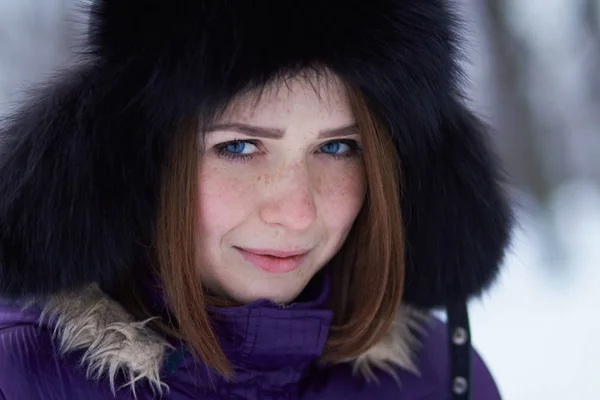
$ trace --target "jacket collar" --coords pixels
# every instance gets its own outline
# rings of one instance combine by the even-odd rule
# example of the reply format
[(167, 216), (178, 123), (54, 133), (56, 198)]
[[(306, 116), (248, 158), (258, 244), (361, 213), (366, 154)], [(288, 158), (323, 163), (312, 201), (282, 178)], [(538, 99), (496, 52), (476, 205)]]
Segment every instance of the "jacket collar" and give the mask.
[[(53, 296), (44, 304), (39, 323), (51, 326), (61, 354), (79, 350), (83, 351), (82, 361), (87, 367), (87, 376), (95, 379), (107, 375), (114, 393), (117, 371), (122, 370), (129, 379), (128, 383), (134, 391), (136, 383), (145, 380), (159, 392), (169, 388), (162, 380), (167, 363), (167, 370), (176, 368), (181, 359), (174, 363), (172, 355), (176, 353), (174, 345), (147, 327), (148, 321), (136, 321), (121, 305), (99, 289), (98, 285), (90, 285), (82, 290)], [(276, 369), (284, 365), (306, 365), (319, 358), (323, 350), (333, 312), (324, 308), (327, 297), (328, 283), (326, 279), (324, 288), (313, 298), (283, 307), (265, 300), (259, 300), (245, 306), (222, 309), (210, 309), (221, 346), (233, 364), (245, 371), (256, 367)], [(393, 374), (396, 367), (418, 374), (414, 358), (419, 343), (417, 337), (428, 322), (428, 315), (407, 306), (401, 306), (394, 323), (382, 340), (358, 357), (346, 361), (353, 364), (353, 369), (367, 380), (376, 379), (375, 369), (380, 369)]]
[(243, 369), (280, 369), (286, 366), (295, 366), (299, 369), (319, 358), (323, 352), (332, 317), (332, 311), (326, 308), (330, 289), (329, 275), (319, 275), (311, 281), (300, 297), (299, 301), (284, 306), (267, 300), (258, 300), (240, 307), (221, 308), (209, 307), (209, 312), (222, 348), (232, 364)]

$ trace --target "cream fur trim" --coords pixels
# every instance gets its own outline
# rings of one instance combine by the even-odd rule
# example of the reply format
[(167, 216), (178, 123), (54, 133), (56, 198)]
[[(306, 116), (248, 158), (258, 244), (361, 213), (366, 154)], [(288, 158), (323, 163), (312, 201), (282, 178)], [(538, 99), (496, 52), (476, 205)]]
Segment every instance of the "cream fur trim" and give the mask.
[(95, 284), (74, 295), (61, 295), (52, 297), (46, 304), (40, 319), (41, 322), (47, 321), (54, 325), (53, 336), (58, 342), (62, 354), (78, 350), (85, 350), (81, 363), (85, 365), (88, 378), (98, 379), (105, 373), (108, 377), (113, 395), (116, 391), (115, 378), (120, 370), (128, 376), (128, 383), (123, 386), (130, 386), (135, 397), (135, 384), (142, 380), (147, 380), (153, 389), (161, 394), (168, 388), (162, 381), (159, 373), (166, 350), (171, 347), (164, 339), (145, 326), (149, 320), (138, 322), (118, 303), (103, 293)]
[[(145, 325), (149, 320), (138, 322), (118, 303), (105, 294), (96, 285), (92, 285), (81, 292), (54, 296), (47, 302), (40, 318), (40, 323), (47, 322), (54, 326), (53, 337), (58, 341), (59, 349), (62, 354), (78, 350), (85, 350), (81, 362), (85, 366), (88, 378), (98, 379), (102, 376), (108, 377), (113, 395), (120, 387), (115, 389), (115, 379), (118, 372), (123, 371), (128, 377), (128, 382), (124, 386), (130, 386), (135, 398), (135, 384), (143, 380), (149, 382), (153, 391), (162, 395), (167, 386), (161, 379), (160, 370), (166, 351), (171, 347), (168, 342)], [(400, 310), (388, 333), (374, 346), (358, 357), (347, 361), (352, 363), (355, 373), (360, 373), (369, 381), (376, 381), (375, 369), (380, 369), (389, 373), (396, 377), (395, 368), (401, 368), (418, 374), (414, 357), (419, 344), (416, 335), (427, 323), (428, 315), (404, 306)]]

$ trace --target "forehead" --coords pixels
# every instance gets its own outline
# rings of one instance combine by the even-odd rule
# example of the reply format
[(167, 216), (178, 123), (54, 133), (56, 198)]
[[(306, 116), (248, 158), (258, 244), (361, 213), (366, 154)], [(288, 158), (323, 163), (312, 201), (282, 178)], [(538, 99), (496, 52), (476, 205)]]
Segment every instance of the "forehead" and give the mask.
[(332, 73), (319, 73), (311, 71), (297, 74), (291, 77), (277, 79), (260, 88), (248, 91), (234, 98), (218, 119), (220, 121), (243, 120), (247, 121), (268, 119), (275, 120), (293, 117), (304, 118), (309, 118), (314, 121), (320, 118), (346, 118), (351, 112), (347, 89), (341, 80)]

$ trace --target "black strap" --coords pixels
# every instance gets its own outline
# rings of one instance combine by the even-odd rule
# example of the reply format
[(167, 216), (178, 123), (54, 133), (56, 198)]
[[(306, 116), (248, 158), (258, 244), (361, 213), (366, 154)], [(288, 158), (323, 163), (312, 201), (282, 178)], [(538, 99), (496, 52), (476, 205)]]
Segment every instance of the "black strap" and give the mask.
[(447, 322), (450, 359), (451, 384), (450, 391), (452, 400), (471, 400), (471, 385), (472, 351), (470, 330), (468, 313), (466, 303), (460, 302), (447, 307)]

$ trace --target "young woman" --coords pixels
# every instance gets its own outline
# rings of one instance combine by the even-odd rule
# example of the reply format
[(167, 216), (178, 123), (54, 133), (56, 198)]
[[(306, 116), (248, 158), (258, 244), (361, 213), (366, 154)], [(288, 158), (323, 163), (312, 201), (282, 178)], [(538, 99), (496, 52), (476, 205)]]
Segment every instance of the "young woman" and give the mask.
[[(80, 63), (38, 90), (3, 127), (0, 163), (0, 292), (4, 298), (0, 311), (0, 399), (422, 399), (496, 399), (500, 396), (482, 360), (471, 350), (465, 302), (488, 287), (496, 275), (509, 239), (512, 216), (499, 182), (498, 167), (486, 143), (482, 126), (461, 101), (457, 19), (446, 0), (301, 1), (147, 0), (95, 0), (91, 12), (88, 49)], [(447, 325), (431, 317), (429, 311), (440, 306), (448, 309)]]

